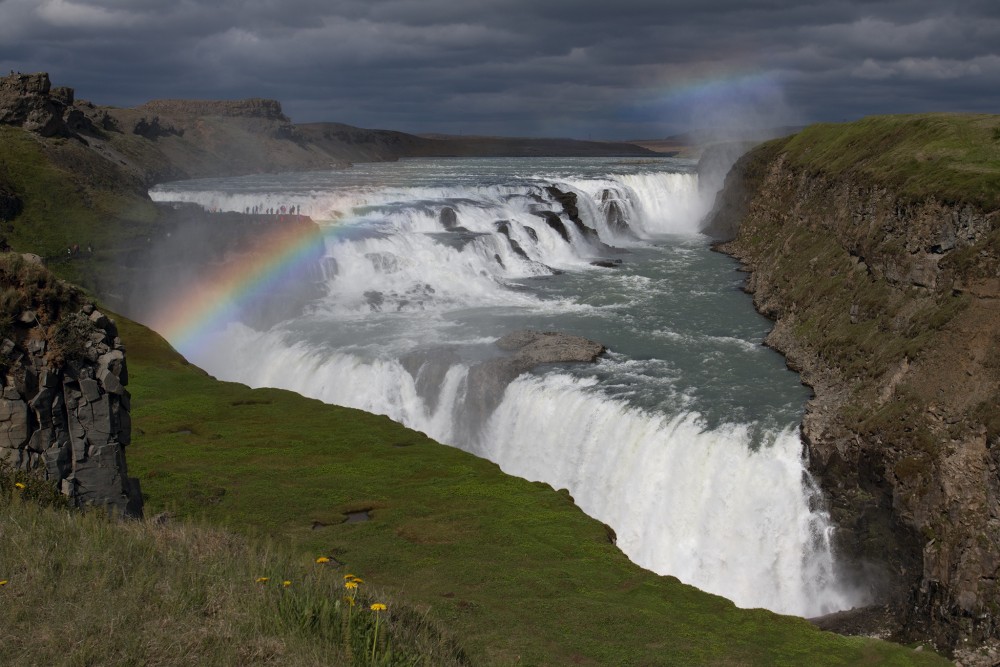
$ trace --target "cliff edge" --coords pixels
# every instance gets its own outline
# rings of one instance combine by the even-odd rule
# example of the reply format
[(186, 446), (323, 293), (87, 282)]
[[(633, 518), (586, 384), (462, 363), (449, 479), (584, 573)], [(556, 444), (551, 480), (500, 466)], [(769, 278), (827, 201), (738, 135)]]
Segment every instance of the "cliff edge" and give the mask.
[(887, 605), (893, 618), (892, 635), (899, 640), (931, 639), (949, 649), (995, 642), (1000, 633), (1000, 275), (1000, 116), (939, 115), (871, 117), (852, 124), (812, 126), (794, 137), (765, 143), (740, 159), (729, 174), (705, 229), (720, 241), (719, 248), (743, 261), (750, 273), (746, 287), (759, 310), (776, 321), (766, 342), (786, 355), (789, 364), (814, 391), (801, 427), (813, 469), (830, 500), (840, 550), (854, 566), (850, 574), (870, 587), (873, 601)]

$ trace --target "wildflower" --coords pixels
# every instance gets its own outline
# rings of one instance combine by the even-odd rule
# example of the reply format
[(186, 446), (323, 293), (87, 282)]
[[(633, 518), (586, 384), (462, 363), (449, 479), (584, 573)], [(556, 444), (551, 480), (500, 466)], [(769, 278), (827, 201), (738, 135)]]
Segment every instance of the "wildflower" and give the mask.
[(290, 587), (292, 582), (289, 580), (286, 580), (282, 581), (282, 585), (285, 589), (286, 588)]
[(345, 580), (352, 580), (358, 578), (354, 575), (349, 573), (343, 576), (344, 581)]
[(364, 580), (358, 577), (355, 577), (351, 580), (358, 584), (360, 584), (364, 583)]
[(9, 582), (9, 580), (3, 579), (5, 580), (0, 580), (0, 587), (7, 585)]
[(344, 587), (349, 590), (352, 590), (357, 589), (358, 585), (357, 583), (352, 581), (347, 581), (349, 582), (345, 582)]
[(20, 482), (17, 482), (16, 481), (15, 486), (18, 490), (23, 490), (27, 487), (24, 483)]
[(269, 581), (269, 577), (258, 577), (255, 579), (255, 583), (265, 583)]
[(325, 564), (330, 562), (329, 558), (325, 556), (321, 556), (317, 558), (316, 557), (315, 562), (318, 564)]
[(379, 612), (386, 610), (386, 605), (382, 603), (374, 603), (370, 605), (370, 609), (376, 614), (375, 629), (372, 641), (371, 658), (371, 663), (375, 665), (376, 659), (376, 651), (379, 634), (379, 624), (381, 616)]
[(344, 601), (351, 607), (355, 606), (355, 598), (352, 596), (344, 596)]

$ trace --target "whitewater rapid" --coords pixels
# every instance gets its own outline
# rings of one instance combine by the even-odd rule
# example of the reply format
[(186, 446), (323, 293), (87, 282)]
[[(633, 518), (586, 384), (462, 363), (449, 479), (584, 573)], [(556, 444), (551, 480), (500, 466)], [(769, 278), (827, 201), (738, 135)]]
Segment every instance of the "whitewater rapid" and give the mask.
[[(524, 161), (417, 161), (353, 172), (165, 184), (150, 193), (160, 201), (187, 201), (218, 210), (292, 207), (319, 220), (325, 229), (325, 296), (296, 318), (262, 331), (232, 320), (181, 352), (214, 375), (250, 385), (286, 388), (327, 402), (384, 414), (430, 436), (497, 462), (505, 472), (569, 490), (582, 510), (614, 528), (619, 548), (635, 563), (731, 599), (737, 604), (810, 617), (853, 606), (858, 599), (838, 581), (831, 526), (820, 495), (808, 474), (798, 427), (803, 399), (797, 384), (773, 391), (771, 377), (788, 382), (760, 340), (760, 322), (744, 296), (714, 282), (719, 265), (695, 230), (708, 205), (689, 166), (680, 163), (652, 169), (643, 164)], [(472, 366), (499, 354), (491, 343), (504, 333), (524, 327), (564, 330), (602, 340), (612, 352), (593, 366), (556, 367), (522, 375), (505, 387), (489, 417), (470, 425), (465, 403)], [(732, 315), (738, 297), (746, 315)]]

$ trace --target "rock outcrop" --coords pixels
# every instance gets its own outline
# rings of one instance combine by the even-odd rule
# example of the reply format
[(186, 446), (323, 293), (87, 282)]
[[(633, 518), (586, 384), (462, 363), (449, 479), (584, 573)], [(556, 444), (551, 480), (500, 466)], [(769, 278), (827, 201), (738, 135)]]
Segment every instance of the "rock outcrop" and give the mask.
[(284, 115), (280, 102), (272, 99), (251, 98), (240, 100), (183, 100), (171, 99), (153, 100), (135, 108), (139, 111), (153, 115), (176, 116), (224, 116), (228, 117), (261, 118), (286, 122), (290, 122), (289, 118)]
[(496, 342), (496, 346), (509, 355), (479, 363), (470, 368), (467, 379), (466, 398), (466, 411), (471, 424), (481, 424), (499, 404), (507, 386), (520, 375), (544, 364), (569, 363), (592, 363), (607, 350), (603, 344), (579, 336), (552, 331), (541, 332), (532, 330), (522, 330), (505, 335)]
[(124, 450), (131, 442), (130, 400), (125, 352), (113, 321), (89, 304), (81, 305), (76, 290), (54, 282), (40, 266), (34, 267), (36, 258), (7, 255), (3, 258), (5, 279), (29, 264), (26, 274), (46, 282), (42, 292), (36, 292), (32, 284), (4, 285), (8, 295), (18, 294), (23, 309), (0, 343), (0, 361), (5, 379), (0, 400), (0, 460), (18, 470), (39, 471), (77, 506), (99, 506), (118, 516), (142, 516), (142, 498), (137, 479), (129, 478)]
[(830, 500), (840, 552), (856, 565), (855, 575), (870, 584), (875, 601), (888, 604), (894, 615), (893, 637), (903, 640), (930, 639), (947, 650), (997, 639), (1000, 629), (1000, 359), (997, 355), (1000, 326), (1000, 246), (997, 242), (1000, 213), (959, 201), (946, 202), (932, 194), (914, 198), (872, 179), (831, 172), (788, 159), (784, 140), (766, 144), (740, 159), (729, 176), (706, 229), (725, 242), (720, 248), (742, 260), (751, 272), (747, 285), (759, 310), (776, 321), (767, 342), (785, 355), (790, 364), (815, 391), (801, 426), (813, 470)]
[(0, 78), (0, 124), (15, 125), (45, 137), (73, 135), (72, 126), (86, 125), (86, 121), (80, 113), (73, 108), (74, 100), (74, 89), (63, 87), (52, 88), (48, 75), (44, 72), (33, 74), (11, 74)]

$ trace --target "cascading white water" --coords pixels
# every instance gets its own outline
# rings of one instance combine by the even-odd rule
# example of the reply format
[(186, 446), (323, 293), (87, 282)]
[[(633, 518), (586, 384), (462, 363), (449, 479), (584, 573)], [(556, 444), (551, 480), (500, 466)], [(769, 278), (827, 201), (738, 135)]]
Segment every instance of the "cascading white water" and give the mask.
[[(802, 405), (782, 395), (765, 405), (754, 395), (729, 418), (719, 418), (740, 368), (756, 379), (759, 344), (726, 330), (701, 330), (730, 315), (731, 306), (699, 305), (701, 297), (728, 294), (724, 287), (706, 288), (704, 242), (691, 237), (707, 207), (698, 191), (697, 176), (686, 172), (566, 168), (553, 177), (504, 166), (473, 178), (452, 163), (432, 165), (460, 184), (401, 182), (387, 166), (373, 178), (336, 187), (305, 180), (266, 187), (238, 182), (167, 185), (152, 192), (155, 199), (192, 202), (225, 210), (290, 207), (327, 220), (328, 295), (299, 318), (264, 333), (235, 322), (215, 332), (204, 345), (181, 351), (214, 375), (256, 386), (276, 386), (334, 403), (386, 414), (437, 439), (494, 460), (509, 473), (568, 489), (583, 510), (614, 528), (621, 549), (636, 563), (731, 598), (738, 604), (809, 616), (845, 608), (857, 602), (835, 580), (828, 522), (806, 470), (795, 422)], [(525, 327), (570, 329), (641, 355), (658, 354), (664, 362), (604, 361), (595, 367), (524, 375), (508, 386), (488, 420), (476, 428), (460, 427), (470, 367), (498, 352), (488, 344), (505, 331)], [(416, 379), (429, 368), (414, 353), (438, 355), (443, 368), (429, 389)], [(559, 192), (575, 196), (581, 224), (573, 220)], [(595, 268), (590, 262), (625, 257), (624, 269)], [(423, 175), (412, 163), (395, 166), (412, 180)], [(443, 209), (452, 209), (458, 228), (446, 221)], [(721, 315), (703, 314), (704, 307), (720, 308)], [(663, 235), (686, 233), (685, 242)], [(766, 427), (745, 420), (770, 420)]]
[(826, 516), (810, 511), (804, 499), (813, 491), (803, 481), (802, 445), (797, 433), (788, 429), (772, 434), (765, 446), (754, 450), (746, 427), (730, 424), (706, 431), (694, 412), (674, 416), (652, 415), (581, 388), (579, 379), (557, 374), (540, 378), (524, 376), (510, 385), (503, 402), (490, 419), (477, 451), (511, 474), (570, 490), (577, 504), (589, 514), (615, 528), (618, 546), (636, 563), (657, 572), (669, 573), (702, 589), (727, 596), (740, 606), (759, 606), (811, 617), (849, 606), (850, 599), (835, 587)]

